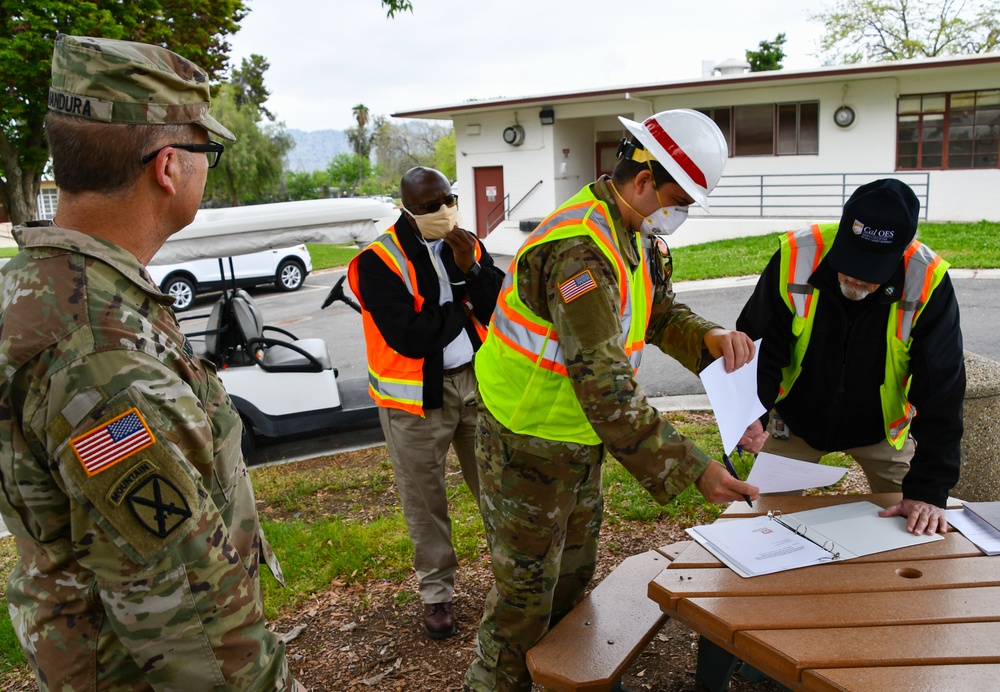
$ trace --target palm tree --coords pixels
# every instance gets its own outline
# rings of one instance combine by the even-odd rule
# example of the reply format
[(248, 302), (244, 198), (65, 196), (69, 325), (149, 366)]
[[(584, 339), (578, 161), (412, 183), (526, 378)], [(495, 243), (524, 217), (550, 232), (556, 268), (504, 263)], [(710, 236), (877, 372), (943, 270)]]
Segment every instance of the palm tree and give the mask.
[(369, 109), (363, 104), (358, 104), (352, 108), (352, 113), (358, 124), (359, 129), (363, 131), (368, 123), (369, 121)]
[(359, 174), (359, 185), (363, 181), (364, 169), (364, 161), (370, 160), (370, 153), (372, 137), (366, 133), (366, 127), (370, 119), (369, 109), (363, 104), (360, 103), (352, 108), (352, 113), (358, 125), (356, 129), (353, 128), (347, 132), (347, 136), (353, 147), (358, 158)]

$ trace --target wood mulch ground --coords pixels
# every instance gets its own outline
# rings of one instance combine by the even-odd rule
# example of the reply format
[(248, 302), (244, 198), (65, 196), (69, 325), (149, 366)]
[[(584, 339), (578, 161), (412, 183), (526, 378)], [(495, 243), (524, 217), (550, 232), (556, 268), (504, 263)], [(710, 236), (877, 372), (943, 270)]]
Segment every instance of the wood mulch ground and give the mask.
[[(492, 581), (487, 554), (460, 565), (454, 598), (458, 632), (452, 639), (433, 641), (423, 633), (421, 603), (416, 597), (416, 579), (412, 575), (402, 584), (379, 581), (346, 584), (337, 582), (295, 611), (281, 616), (270, 624), (271, 629), (285, 637), (292, 672), (310, 691), (431, 691), (461, 690), (461, 680), (470, 661), (483, 603)], [(633, 690), (693, 691), (698, 638), (685, 627), (669, 619), (624, 677), (624, 684)], [(677, 521), (632, 522), (606, 516), (601, 538), (597, 572), (592, 585), (596, 585), (626, 557), (688, 538)], [(383, 446), (290, 464), (289, 471), (324, 465), (348, 465), (362, 473), (381, 465), (387, 456)], [(385, 491), (366, 500), (363, 511), (366, 519), (396, 511), (399, 501), (393, 484)], [(320, 499), (323, 514), (342, 513), (357, 505), (356, 499), (327, 491)], [(0, 682), (0, 692), (37, 689), (31, 679), (17, 673)], [(867, 492), (867, 482), (857, 466), (853, 465), (840, 491)], [(734, 676), (730, 689), (739, 692), (773, 692), (779, 689), (769, 682), (753, 684)], [(260, 504), (261, 514), (281, 518), (288, 511)], [(461, 482), (456, 460), (452, 459), (449, 477)], [(714, 423), (710, 414), (686, 414), (692, 423), (702, 416)]]
[[(461, 564), (456, 580), (454, 603), (459, 632), (451, 639), (432, 641), (423, 632), (420, 600), (397, 606), (399, 592), (417, 594), (416, 578), (412, 576), (401, 584), (382, 582), (346, 585), (337, 584), (295, 612), (281, 617), (271, 624), (275, 631), (294, 635), (287, 648), (295, 676), (311, 690), (462, 690), (461, 680), (471, 659), (484, 598), (493, 582), (487, 554)], [(698, 638), (685, 627), (669, 619), (624, 677), (624, 684), (633, 690), (681, 691), (693, 690)], [(666, 520), (655, 523), (630, 522), (607, 516), (601, 538), (595, 585), (628, 556), (689, 538), (677, 522)], [(867, 483), (859, 468), (854, 464), (839, 491), (868, 492)], [(734, 676), (730, 689), (740, 692), (770, 692), (780, 689), (769, 682), (751, 683)], [(348, 463), (359, 468), (377, 462), (386, 451), (380, 447), (360, 452)], [(389, 507), (399, 505), (394, 486), (377, 501)], [(365, 512), (378, 515), (380, 509), (366, 504)], [(460, 478), (456, 461), (452, 459), (453, 475)], [(307, 463), (330, 463), (323, 459)]]

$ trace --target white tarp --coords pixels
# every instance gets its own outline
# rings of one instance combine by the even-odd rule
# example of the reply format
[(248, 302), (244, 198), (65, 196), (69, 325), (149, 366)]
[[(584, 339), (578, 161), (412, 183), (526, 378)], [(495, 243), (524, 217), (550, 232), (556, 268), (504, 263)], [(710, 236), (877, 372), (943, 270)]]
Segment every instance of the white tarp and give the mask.
[(362, 246), (373, 240), (384, 229), (376, 228), (375, 221), (394, 215), (393, 204), (366, 198), (339, 198), (277, 203), (220, 209), (200, 209), (191, 224), (169, 238), (149, 264), (171, 264), (193, 260), (247, 254), (268, 249), (288, 247), (304, 243), (341, 244), (355, 242)]

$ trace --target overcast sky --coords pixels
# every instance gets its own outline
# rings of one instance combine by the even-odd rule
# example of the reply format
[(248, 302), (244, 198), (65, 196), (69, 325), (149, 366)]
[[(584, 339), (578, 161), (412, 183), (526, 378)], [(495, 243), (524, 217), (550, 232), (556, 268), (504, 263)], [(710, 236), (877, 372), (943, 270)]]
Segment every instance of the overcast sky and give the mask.
[(583, 89), (646, 84), (701, 77), (703, 62), (745, 57), (745, 50), (785, 32), (785, 69), (805, 69), (821, 66), (817, 43), (823, 27), (807, 17), (825, 6), (815, 0), (629, 0), (413, 0), (414, 9), (389, 20), (379, 0), (248, 0), (249, 14), (232, 39), (231, 66), (253, 53), (263, 54), (271, 63), (265, 81), (272, 94), (266, 106), (289, 127), (308, 131), (331, 128), (341, 130), (354, 125), (351, 108), (361, 102), (375, 115), (452, 104), (474, 99), (538, 95)]

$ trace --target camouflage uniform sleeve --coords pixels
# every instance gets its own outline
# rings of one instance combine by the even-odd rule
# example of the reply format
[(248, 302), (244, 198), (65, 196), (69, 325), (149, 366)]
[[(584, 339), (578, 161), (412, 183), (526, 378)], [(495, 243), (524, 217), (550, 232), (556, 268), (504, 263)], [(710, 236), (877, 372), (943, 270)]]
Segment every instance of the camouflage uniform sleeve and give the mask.
[(704, 344), (704, 335), (711, 329), (720, 326), (698, 316), (686, 305), (677, 300), (669, 279), (666, 285), (657, 287), (654, 295), (649, 324), (645, 335), (647, 345), (654, 345), (696, 374), (709, 365), (713, 359)]
[[(568, 371), (579, 401), (588, 419), (609, 451), (661, 504), (665, 504), (696, 480), (711, 460), (688, 439), (681, 435), (652, 407), (633, 376), (631, 365), (624, 349), (624, 340), (618, 315), (620, 296), (615, 272), (604, 256), (587, 238), (574, 238), (543, 245), (526, 258), (527, 266), (521, 269), (518, 289), (528, 305), (541, 316), (553, 322), (563, 348)], [(588, 271), (594, 284), (592, 288), (567, 299), (559, 287)]]
[[(249, 482), (241, 460), (230, 477), (219, 477), (220, 465), (213, 464), (217, 455), (227, 453), (229, 434), (239, 435), (239, 425), (220, 436), (197, 393), (175, 373), (147, 355), (127, 350), (97, 353), (52, 374), (34, 409), (25, 407), (25, 425), (54, 462), (53, 475), (69, 503), (71, 542), (77, 563), (91, 573), (110, 629), (147, 681), (156, 689), (291, 689), (294, 682), (288, 672), (283, 644), (266, 627), (259, 585), (259, 548), (255, 512), (236, 515), (229, 505)], [(232, 541), (226, 519), (252, 538), (240, 550)], [(219, 382), (209, 377), (204, 387)], [(218, 503), (227, 505), (225, 517)], [(36, 514), (52, 508), (37, 507)]]

